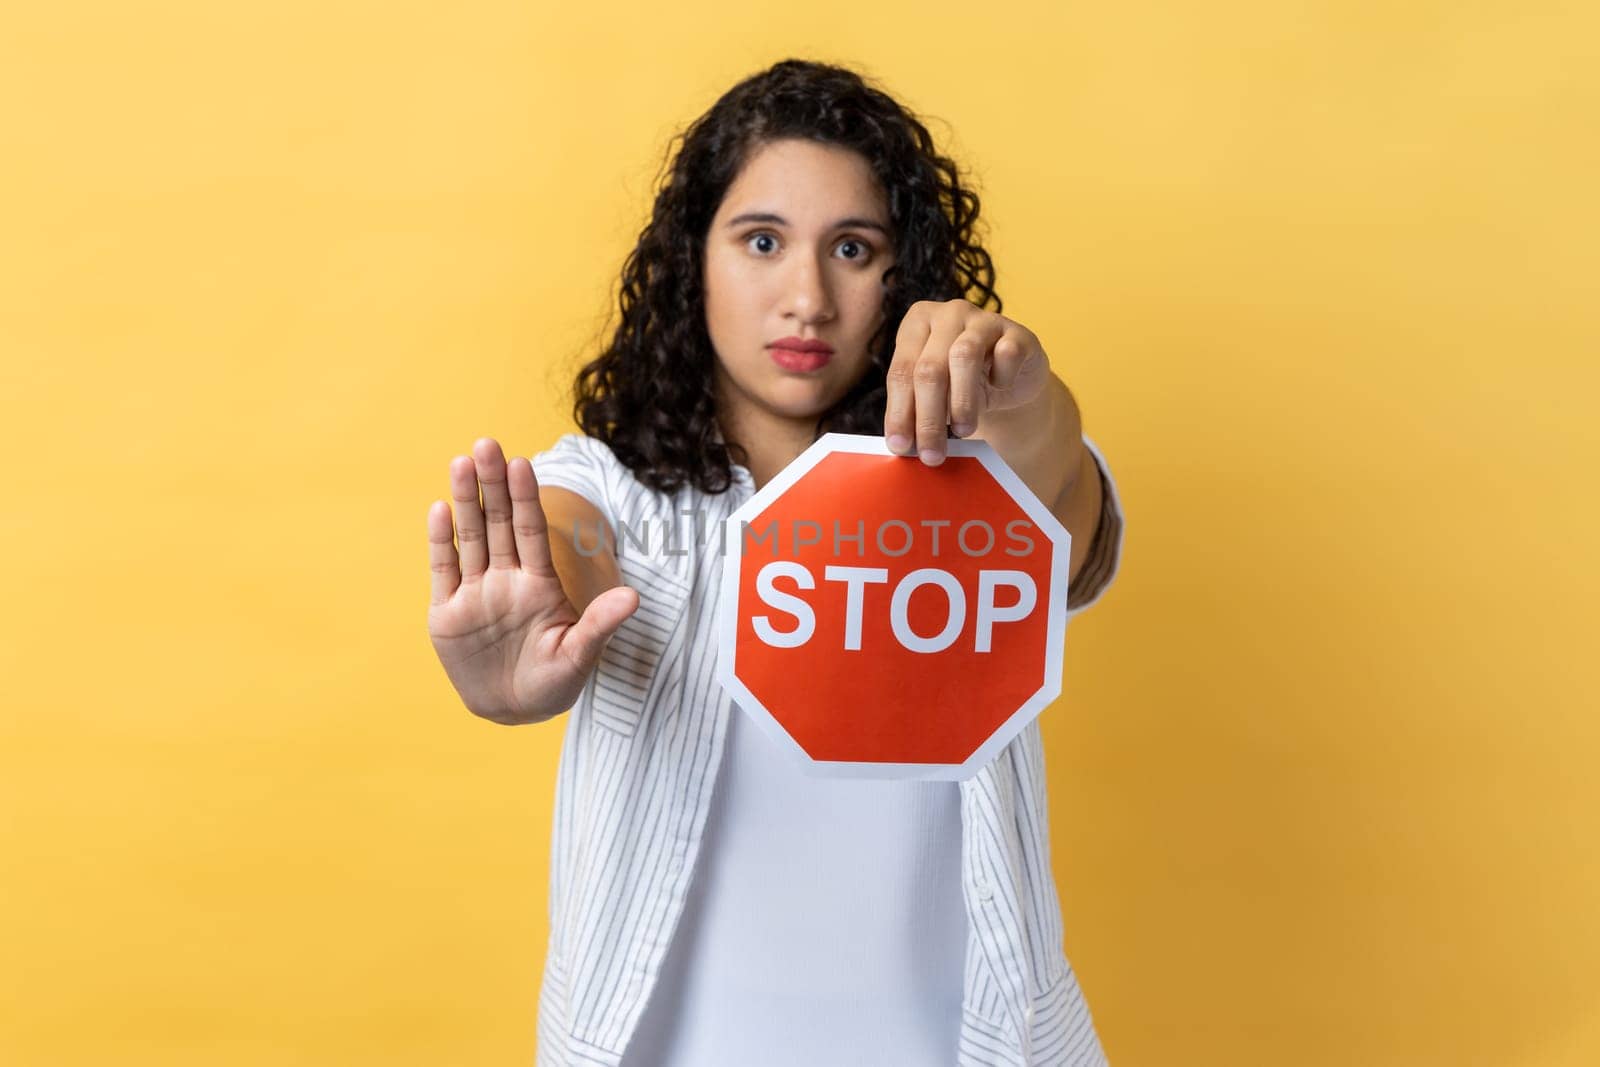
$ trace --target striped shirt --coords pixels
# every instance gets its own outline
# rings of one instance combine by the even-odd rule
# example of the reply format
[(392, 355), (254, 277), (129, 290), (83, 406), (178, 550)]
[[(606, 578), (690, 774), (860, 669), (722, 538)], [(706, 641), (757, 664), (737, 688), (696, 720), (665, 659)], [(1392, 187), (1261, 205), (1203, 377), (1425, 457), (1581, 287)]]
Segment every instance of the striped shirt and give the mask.
[[(645, 487), (599, 440), (570, 432), (531, 458), (539, 484), (566, 488), (588, 499), (611, 524), (621, 578), (640, 593), (640, 605), (610, 640), (568, 719), (557, 772), (550, 881), (550, 934), (538, 1011), (538, 1067), (617, 1067), (645, 1009), (687, 898), (734, 705), (717, 680), (717, 599), (722, 571), (721, 524), (755, 492), (748, 469), (736, 466), (730, 491), (710, 495), (688, 485), (669, 495)], [(958, 1047), (952, 1052), (959, 1065), (1103, 1065), (1106, 1061), (1085, 999), (1063, 951), (1060, 907), (1049, 859), (1048, 810), (1039, 724), (1035, 718), (995, 759), (959, 784), (962, 828), (962, 895), (968, 919)], [(1101, 477), (1104, 504), (1089, 554), (1068, 592), (1068, 619), (1098, 600), (1117, 572), (1123, 541), (1121, 501), (1099, 449), (1085, 436)], [(593, 551), (595, 530), (550, 530)]]

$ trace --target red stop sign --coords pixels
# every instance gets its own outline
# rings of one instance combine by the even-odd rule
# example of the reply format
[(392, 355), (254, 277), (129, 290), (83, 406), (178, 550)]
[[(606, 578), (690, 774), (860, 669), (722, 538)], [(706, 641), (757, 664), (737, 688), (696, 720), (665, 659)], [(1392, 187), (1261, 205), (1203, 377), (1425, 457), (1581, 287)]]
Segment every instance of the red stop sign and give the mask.
[(951, 440), (945, 462), (936, 467), (890, 453), (880, 435), (825, 434), (726, 520), (718, 679), (772, 739), (820, 774), (858, 777), (953, 779), (967, 778), (1001, 751), (1060, 691), (1071, 536), (986, 442)]

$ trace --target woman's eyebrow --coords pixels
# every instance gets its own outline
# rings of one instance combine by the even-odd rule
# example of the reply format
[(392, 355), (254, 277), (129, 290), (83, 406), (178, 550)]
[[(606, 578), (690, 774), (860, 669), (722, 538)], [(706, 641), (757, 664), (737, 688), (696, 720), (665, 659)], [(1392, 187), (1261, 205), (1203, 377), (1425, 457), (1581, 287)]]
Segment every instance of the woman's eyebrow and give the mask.
[[(727, 228), (747, 223), (767, 223), (785, 226), (789, 225), (788, 221), (781, 216), (771, 212), (745, 212), (731, 219), (726, 223)], [(889, 232), (886, 226), (876, 221), (861, 217), (848, 217), (836, 221), (831, 228), (838, 229), (850, 227), (876, 229), (887, 237)]]

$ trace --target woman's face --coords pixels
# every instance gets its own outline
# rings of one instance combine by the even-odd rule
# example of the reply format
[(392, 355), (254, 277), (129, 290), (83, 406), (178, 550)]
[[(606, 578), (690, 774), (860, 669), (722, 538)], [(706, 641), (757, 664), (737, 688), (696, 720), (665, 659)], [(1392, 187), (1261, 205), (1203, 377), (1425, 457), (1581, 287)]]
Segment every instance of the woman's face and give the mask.
[[(866, 160), (855, 151), (798, 139), (784, 139), (757, 148), (723, 198), (706, 236), (703, 278), (708, 332), (716, 353), (717, 395), (721, 423), (756, 429), (760, 424), (791, 423), (809, 435), (818, 416), (843, 397), (867, 370), (872, 358), (867, 344), (883, 321), (884, 274), (894, 262), (887, 201)], [(825, 344), (832, 352), (798, 353), (773, 345), (793, 338)]]

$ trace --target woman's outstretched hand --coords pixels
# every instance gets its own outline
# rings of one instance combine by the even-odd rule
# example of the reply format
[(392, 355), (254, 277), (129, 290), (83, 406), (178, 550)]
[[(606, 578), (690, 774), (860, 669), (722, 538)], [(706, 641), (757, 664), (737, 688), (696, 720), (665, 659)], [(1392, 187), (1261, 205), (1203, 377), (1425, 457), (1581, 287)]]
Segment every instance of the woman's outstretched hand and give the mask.
[(571, 707), (577, 700), (608, 639), (639, 605), (637, 591), (621, 585), (597, 595), (580, 615), (566, 593), (552, 561), (546, 520), (531, 462), (519, 456), (508, 465), (496, 440), (482, 437), (475, 443), (472, 457), (456, 456), (449, 467), (450, 492), (456, 515), (443, 500), (434, 501), (427, 515), (432, 596), (428, 611), (428, 632), (444, 669), (469, 711), (502, 725), (543, 721)]
[(886, 375), (885, 439), (889, 450), (904, 455), (919, 455), (929, 465), (939, 465), (946, 457), (947, 426), (960, 439), (974, 435), (985, 413), (1013, 411), (1036, 405), (1053, 373), (1037, 335), (1016, 321), (958, 298), (946, 301), (917, 301), (909, 307), (898, 329), (895, 348)]

